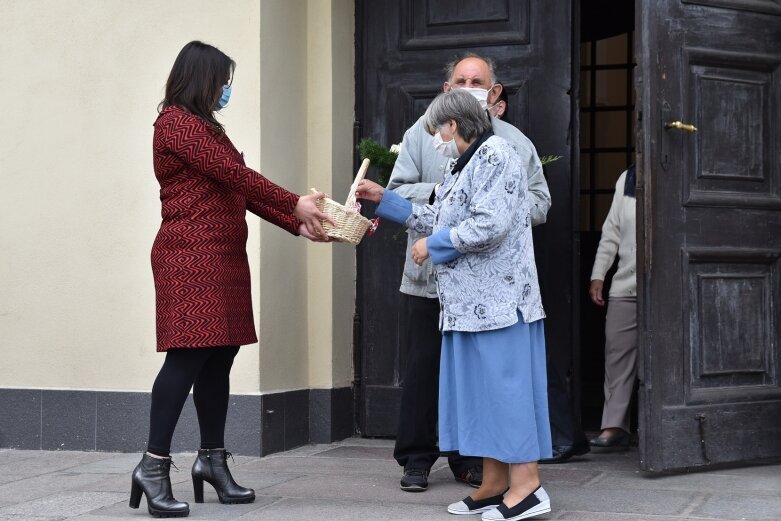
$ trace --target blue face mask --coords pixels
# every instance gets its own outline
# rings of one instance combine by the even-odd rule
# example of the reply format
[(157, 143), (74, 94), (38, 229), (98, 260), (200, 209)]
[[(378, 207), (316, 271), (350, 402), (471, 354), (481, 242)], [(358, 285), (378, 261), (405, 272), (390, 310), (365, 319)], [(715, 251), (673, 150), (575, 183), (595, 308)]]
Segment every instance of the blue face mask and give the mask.
[(215, 110), (218, 111), (226, 107), (229, 101), (231, 94), (233, 88), (229, 85), (223, 85), (223, 91), (222, 95), (218, 101)]

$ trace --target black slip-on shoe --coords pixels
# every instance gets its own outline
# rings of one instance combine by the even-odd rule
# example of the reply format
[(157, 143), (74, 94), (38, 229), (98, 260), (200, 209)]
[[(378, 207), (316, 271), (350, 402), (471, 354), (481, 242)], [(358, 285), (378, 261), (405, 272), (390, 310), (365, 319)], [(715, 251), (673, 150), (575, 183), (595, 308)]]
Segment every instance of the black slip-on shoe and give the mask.
[(479, 488), (482, 484), (482, 467), (473, 467), (463, 472), (457, 473), (453, 473), (456, 481), (464, 483), (474, 488)]
[(458, 515), (476, 514), (486, 512), (495, 508), (502, 503), (504, 496), (502, 494), (480, 500), (473, 500), (470, 495), (461, 501), (448, 505), (448, 513)]
[(516, 521), (533, 517), (550, 512), (551, 510), (549, 497), (545, 490), (540, 486), (515, 506), (509, 507), (502, 503), (496, 508), (483, 513), (481, 517), (481, 521)]
[(428, 486), (428, 480), (429, 470), (423, 469), (405, 469), (402, 479), (400, 481), (400, 488), (405, 491), (412, 492), (421, 492), (427, 490)]
[(576, 456), (580, 456), (590, 452), (590, 447), (588, 442), (573, 446), (552, 446), (552, 457), (539, 460), (539, 464), (554, 464), (563, 463)]

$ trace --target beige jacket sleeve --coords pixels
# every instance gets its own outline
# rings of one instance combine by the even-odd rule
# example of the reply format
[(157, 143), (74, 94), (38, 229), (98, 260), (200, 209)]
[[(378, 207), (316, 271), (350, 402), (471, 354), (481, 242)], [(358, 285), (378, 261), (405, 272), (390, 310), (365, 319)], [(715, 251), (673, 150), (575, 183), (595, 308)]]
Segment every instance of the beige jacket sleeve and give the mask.
[(607, 272), (610, 268), (615, 260), (616, 255), (618, 251), (620, 242), (620, 220), (622, 213), (622, 207), (624, 200), (624, 188), (626, 173), (625, 171), (619, 178), (615, 187), (615, 192), (610, 209), (602, 228), (602, 232), (591, 275), (591, 280), (604, 280)]

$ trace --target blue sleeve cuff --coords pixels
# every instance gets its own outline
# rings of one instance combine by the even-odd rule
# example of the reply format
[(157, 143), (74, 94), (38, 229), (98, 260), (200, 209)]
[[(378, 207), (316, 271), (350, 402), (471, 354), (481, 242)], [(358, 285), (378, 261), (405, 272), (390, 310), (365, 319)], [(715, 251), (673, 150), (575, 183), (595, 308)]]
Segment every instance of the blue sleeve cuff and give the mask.
[(403, 225), (412, 212), (413, 207), (411, 202), (389, 189), (385, 189), (382, 200), (375, 211), (376, 215)]
[(430, 258), (434, 264), (440, 264), (452, 261), (463, 254), (454, 248), (450, 236), (450, 229), (444, 229), (435, 233), (427, 238), (427, 246)]

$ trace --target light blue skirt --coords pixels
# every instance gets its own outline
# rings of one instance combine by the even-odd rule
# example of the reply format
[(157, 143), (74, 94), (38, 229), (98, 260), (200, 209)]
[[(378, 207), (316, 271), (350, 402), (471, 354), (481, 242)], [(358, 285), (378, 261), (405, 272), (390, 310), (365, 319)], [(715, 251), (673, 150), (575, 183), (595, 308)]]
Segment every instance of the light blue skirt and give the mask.
[(519, 463), (532, 462), (553, 456), (548, 410), (545, 342), (543, 320), (525, 324), (519, 315), (519, 321), (514, 325), (497, 330), (473, 333), (451, 331), (443, 334), (440, 370), (439, 409), (439, 443), (441, 451), (456, 451), (465, 456), (488, 457), (507, 463)]

